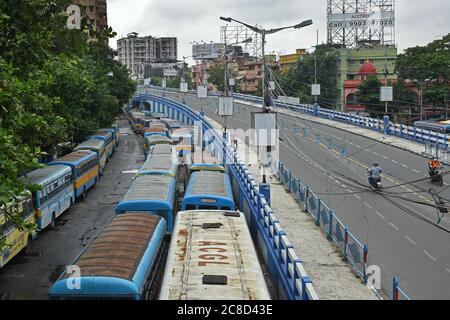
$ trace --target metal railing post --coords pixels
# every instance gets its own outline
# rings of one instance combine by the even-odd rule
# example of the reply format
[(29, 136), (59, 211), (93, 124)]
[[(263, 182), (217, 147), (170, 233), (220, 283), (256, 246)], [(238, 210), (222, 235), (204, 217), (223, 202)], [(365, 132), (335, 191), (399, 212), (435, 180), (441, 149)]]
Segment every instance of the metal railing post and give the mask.
[(399, 282), (398, 277), (395, 275), (393, 279), (393, 299), (394, 301), (398, 301), (399, 299), (399, 289), (398, 291)]
[(316, 225), (319, 226), (320, 226), (320, 214), (321, 206), (321, 202), (320, 198), (317, 198), (317, 212)]
[(310, 190), (309, 186), (307, 186), (305, 196), (305, 209), (307, 213), (309, 213), (308, 206), (308, 198)]
[(345, 235), (344, 250), (344, 254), (346, 258), (347, 256), (347, 250), (348, 238), (348, 234), (349, 230), (348, 226), (345, 226)]
[(331, 209), (329, 211), (329, 224), (328, 233), (327, 237), (329, 241), (332, 241), (332, 229), (333, 221), (334, 211), (335, 210)]
[(302, 284), (302, 300), (309, 300), (306, 288), (307, 283), (308, 284), (312, 284), (312, 280), (308, 277), (306, 276), (302, 276), (301, 280)]
[(368, 245), (364, 245), (363, 263), (363, 277), (364, 283), (367, 283), (368, 279), (367, 275), (367, 271), (368, 255)]

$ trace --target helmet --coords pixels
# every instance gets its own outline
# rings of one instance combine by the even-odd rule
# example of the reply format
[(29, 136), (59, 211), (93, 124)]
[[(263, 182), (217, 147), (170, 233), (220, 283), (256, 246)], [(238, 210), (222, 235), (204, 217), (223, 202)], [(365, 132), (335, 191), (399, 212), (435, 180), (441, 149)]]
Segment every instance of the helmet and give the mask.
[(376, 167), (378, 166), (378, 163), (373, 163), (373, 166)]
[(435, 156), (434, 155), (433, 160), (437, 160), (439, 159)]

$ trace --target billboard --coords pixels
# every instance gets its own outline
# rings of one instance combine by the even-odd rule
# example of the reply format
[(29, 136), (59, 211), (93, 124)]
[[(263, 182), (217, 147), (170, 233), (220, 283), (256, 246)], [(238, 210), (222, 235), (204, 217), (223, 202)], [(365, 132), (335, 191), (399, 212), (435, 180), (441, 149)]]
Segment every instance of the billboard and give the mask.
[(252, 145), (258, 147), (274, 147), (278, 145), (278, 140), (279, 134), (277, 126), (278, 113), (252, 112), (251, 126), (254, 131)]
[(207, 98), (207, 88), (204, 86), (198, 86), (197, 91), (197, 97), (200, 98)]
[(223, 54), (224, 48), (224, 44), (214, 43), (210, 43), (212, 44), (204, 44), (194, 45), (192, 46), (192, 50), (193, 54), (192, 55), (194, 60), (209, 59), (216, 59), (221, 55)]
[(184, 82), (181, 82), (180, 85), (180, 92), (184, 92), (184, 93), (188, 92), (188, 83)]
[(178, 75), (178, 71), (174, 69), (171, 69), (167, 68), (169, 69), (164, 69), (164, 74), (163, 72), (164, 77), (176, 77)]
[(380, 27), (387, 26), (394, 26), (395, 22), (395, 15), (394, 11), (384, 11), (380, 12), (354, 13), (342, 13), (332, 14), (328, 15), (328, 25), (329, 29), (354, 28), (362, 28), (380, 26)]
[(296, 97), (283, 96), (279, 96), (278, 99), (279, 102), (284, 103), (296, 105), (300, 104), (300, 98)]
[(383, 102), (392, 102), (393, 100), (393, 88), (392, 86), (388, 86), (386, 87), (381, 87), (380, 94), (380, 101)]
[(218, 115), (221, 116), (233, 116), (233, 106), (234, 102), (232, 97), (219, 97), (219, 106)]

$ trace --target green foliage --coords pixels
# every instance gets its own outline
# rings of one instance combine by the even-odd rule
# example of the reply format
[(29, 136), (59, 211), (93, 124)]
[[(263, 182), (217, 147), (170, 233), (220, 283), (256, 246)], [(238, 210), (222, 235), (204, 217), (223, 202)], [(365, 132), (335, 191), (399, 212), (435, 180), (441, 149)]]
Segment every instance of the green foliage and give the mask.
[[(224, 82), (225, 84), (225, 66), (224, 64), (220, 64), (212, 67), (208, 69), (208, 75), (209, 73), (208, 82), (209, 82), (216, 86), (218, 91), (224, 91), (225, 87)], [(233, 78), (236, 76), (234, 69), (231, 65), (228, 65), (227, 71), (228, 77), (228, 79)]]
[[(315, 62), (314, 53), (307, 53), (299, 60), (296, 67), (289, 70), (285, 75), (280, 77), (279, 83), (286, 95), (300, 98), (303, 103), (311, 103), (315, 100), (311, 95), (311, 84), (315, 83)], [(321, 96), (318, 97), (318, 102), (321, 106), (328, 107), (334, 107), (334, 103), (337, 99), (337, 57), (336, 53), (331, 45), (321, 45), (316, 48), (317, 60), (317, 69), (318, 81), (321, 85)]]
[[(407, 49), (404, 53), (398, 56), (396, 68), (399, 75), (400, 81), (409, 80), (416, 80), (420, 83), (424, 83), (424, 105), (433, 105), (437, 107), (445, 107), (450, 97), (450, 33), (442, 39), (434, 41), (423, 47), (419, 46)], [(427, 84), (427, 80), (430, 80)]]
[(358, 103), (367, 107), (367, 111), (371, 114), (372, 117), (377, 117), (380, 113), (384, 112), (384, 106), (380, 102), (380, 96), (381, 84), (376, 75), (371, 75), (366, 78), (359, 86), (356, 95)]
[[(21, 193), (25, 187), (32, 188), (34, 186), (23, 186), (18, 178), (22, 174), (40, 166), (39, 159), (56, 153), (59, 144), (70, 141), (79, 143), (94, 130), (110, 125), (121, 112), (121, 106), (128, 101), (135, 90), (136, 84), (130, 78), (127, 70), (114, 59), (116, 53), (108, 47), (107, 40), (116, 34), (110, 29), (96, 33), (89, 29), (89, 34), (96, 37), (96, 41), (89, 41), (85, 32), (78, 30), (67, 30), (65, 12), (70, 0), (2, 0), (0, 4), (0, 151), (0, 202), (8, 202), (13, 195)], [(20, 228), (26, 227), (18, 219), (13, 220)], [(83, 18), (83, 27), (88, 30), (87, 20)]]

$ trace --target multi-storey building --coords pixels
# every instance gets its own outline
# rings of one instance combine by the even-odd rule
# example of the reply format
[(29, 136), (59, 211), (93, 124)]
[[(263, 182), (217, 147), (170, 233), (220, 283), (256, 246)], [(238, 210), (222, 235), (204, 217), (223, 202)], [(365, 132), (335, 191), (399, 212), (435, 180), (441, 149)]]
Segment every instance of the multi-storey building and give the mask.
[(177, 63), (177, 38), (173, 37), (156, 38), (151, 36), (138, 37), (138, 33), (133, 32), (133, 33), (128, 34), (126, 38), (122, 38), (117, 41), (118, 60), (129, 69), (132, 75), (133, 76), (139, 79), (144, 79), (148, 69), (154, 65), (159, 67), (163, 64), (167, 64), (167, 68)]
[(95, 31), (100, 31), (104, 30), (108, 28), (107, 11), (107, 0), (72, 0), (72, 3), (78, 5), (85, 7), (85, 12), (88, 18), (90, 24)]
[(350, 103), (353, 99), (359, 85), (365, 78), (367, 74), (377, 76), (383, 84), (386, 76), (387, 82), (391, 83), (396, 81), (398, 77), (395, 71), (395, 66), (397, 58), (397, 47), (387, 47), (368, 48), (364, 47), (356, 49), (350, 48), (337, 49), (338, 60), (337, 71), (338, 97), (337, 106), (338, 110), (356, 110), (354, 105)]
[(284, 74), (291, 68), (295, 67), (300, 59), (306, 54), (306, 49), (298, 49), (297, 48), (296, 53), (290, 54), (280, 55), (279, 58), (279, 64), (281, 73)]

